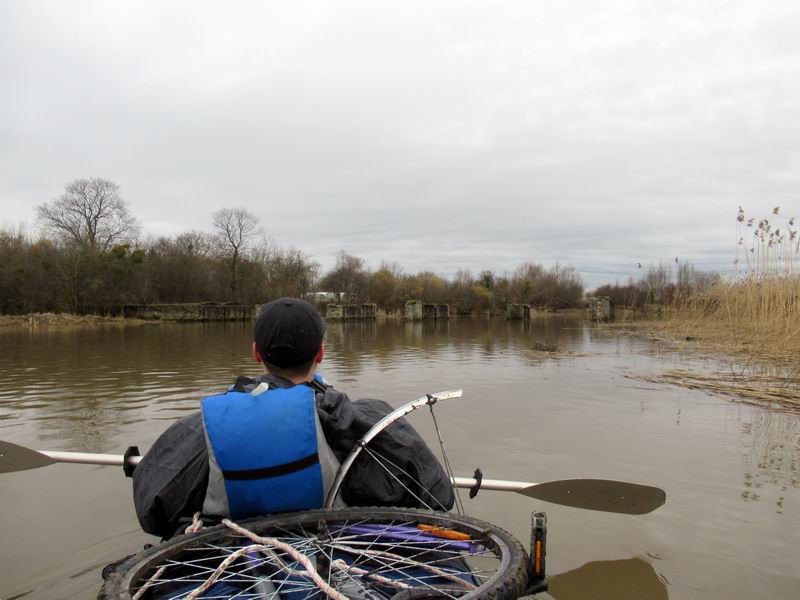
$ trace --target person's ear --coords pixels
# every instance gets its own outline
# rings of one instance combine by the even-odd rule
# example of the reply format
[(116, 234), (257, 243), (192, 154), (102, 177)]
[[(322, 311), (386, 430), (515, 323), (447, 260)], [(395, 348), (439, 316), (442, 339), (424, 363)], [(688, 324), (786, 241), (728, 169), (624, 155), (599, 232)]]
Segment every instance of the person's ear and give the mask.
[(325, 349), (324, 344), (321, 344), (320, 348), (315, 358), (315, 363), (318, 364), (322, 362), (323, 361)]
[(263, 360), (257, 348), (256, 342), (253, 342), (252, 347), (252, 356), (255, 362), (259, 364), (263, 364)]

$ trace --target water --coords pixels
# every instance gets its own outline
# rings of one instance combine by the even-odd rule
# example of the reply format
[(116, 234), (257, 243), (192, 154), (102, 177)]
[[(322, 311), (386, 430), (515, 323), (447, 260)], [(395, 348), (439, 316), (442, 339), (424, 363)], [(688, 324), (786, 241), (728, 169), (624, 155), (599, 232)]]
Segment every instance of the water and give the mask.
[[(532, 323), (454, 320), (448, 323), (329, 324), (323, 373), (351, 398), (380, 397), (396, 406), (429, 392), (463, 387), (464, 399), (443, 402), (436, 408), (456, 474), (469, 476), (477, 466), (490, 478), (542, 481), (576, 477), (610, 478), (660, 486), (667, 491), (667, 504), (648, 516), (627, 516), (570, 509), (507, 493), (483, 491), (473, 500), (465, 499), (469, 514), (499, 524), (525, 541), (531, 510), (546, 510), (549, 519), (548, 572), (553, 578), (552, 598), (790, 599), (800, 597), (797, 549), (800, 539), (800, 417), (738, 404), (700, 392), (640, 382), (625, 376), (677, 368), (718, 369), (717, 362), (661, 349), (649, 342), (608, 334), (583, 324), (554, 318)], [(168, 324), (80, 329), (0, 331), (0, 439), (40, 449), (122, 453), (129, 444), (145, 449), (175, 419), (197, 408), (202, 395), (225, 389), (237, 374), (257, 373), (249, 352), (249, 324)], [(101, 566), (156, 540), (140, 532), (132, 506), (130, 481), (116, 468), (60, 464), (37, 470), (0, 475), (0, 599), (94, 598), (99, 588)], [(537, 340), (575, 354), (551, 359), (529, 350)], [(428, 416), (419, 411), (410, 418), (430, 443), (436, 439)]]

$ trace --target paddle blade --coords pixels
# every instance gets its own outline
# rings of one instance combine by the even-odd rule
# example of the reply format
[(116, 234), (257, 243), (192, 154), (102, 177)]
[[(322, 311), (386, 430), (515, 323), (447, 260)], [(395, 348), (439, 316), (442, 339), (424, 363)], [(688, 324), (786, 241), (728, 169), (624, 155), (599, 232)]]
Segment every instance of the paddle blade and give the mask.
[(651, 512), (665, 503), (666, 495), (662, 489), (654, 487), (619, 481), (596, 479), (574, 479), (556, 481), (538, 484), (519, 490), (519, 494), (557, 504), (585, 509), (626, 514), (645, 514)]
[(0, 474), (4, 473), (27, 470), (47, 466), (56, 462), (49, 457), (41, 453), (22, 446), (0, 440)]

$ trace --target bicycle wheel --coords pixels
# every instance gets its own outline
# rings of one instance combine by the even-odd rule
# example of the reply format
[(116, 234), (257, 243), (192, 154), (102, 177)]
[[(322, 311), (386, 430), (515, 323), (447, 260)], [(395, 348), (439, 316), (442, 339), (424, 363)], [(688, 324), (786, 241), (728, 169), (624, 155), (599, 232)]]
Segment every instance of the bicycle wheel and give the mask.
[[(276, 600), (297, 600), (333, 598), (371, 599), (476, 598), (506, 599), (519, 597), (527, 586), (528, 556), (521, 544), (504, 530), (470, 517), (421, 510), (388, 508), (351, 508), (334, 510), (314, 510), (246, 520), (238, 524), (258, 537), (246, 536), (224, 524), (179, 537), (149, 549), (123, 562), (109, 575), (98, 596), (102, 600), (146, 600), (191, 598), (266, 598)], [(208, 583), (214, 572), (218, 578)], [(310, 574), (308, 564), (318, 577)], [(228, 563), (220, 574), (222, 563)]]

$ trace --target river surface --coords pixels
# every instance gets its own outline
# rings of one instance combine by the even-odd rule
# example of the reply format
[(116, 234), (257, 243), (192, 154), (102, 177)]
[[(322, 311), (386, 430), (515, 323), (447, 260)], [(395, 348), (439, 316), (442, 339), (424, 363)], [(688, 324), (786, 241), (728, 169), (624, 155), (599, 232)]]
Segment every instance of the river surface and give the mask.
[[(463, 387), (464, 398), (437, 404), (437, 415), (456, 475), (469, 475), (479, 466), (487, 477), (541, 482), (569, 478), (608, 478), (655, 485), (667, 491), (667, 504), (649, 515), (628, 516), (566, 508), (510, 493), (483, 491), (466, 503), (467, 513), (502, 526), (526, 541), (531, 510), (546, 510), (549, 523), (547, 565), (554, 582), (548, 599), (800, 599), (800, 416), (735, 403), (697, 391), (639, 382), (626, 376), (658, 373), (674, 368), (715, 369), (726, 364), (661, 348), (651, 342), (615, 335), (581, 322), (550, 318), (529, 323), (481, 320), (454, 320), (447, 323), (329, 323), (323, 374), (352, 398), (379, 397), (396, 406), (430, 392)], [(145, 450), (170, 423), (197, 408), (203, 394), (224, 390), (237, 375), (259, 372), (249, 355), (250, 324), (178, 324), (0, 331), (0, 439), (38, 449), (121, 453), (131, 444)], [(94, 598), (100, 586), (100, 567), (157, 540), (139, 531), (131, 499), (131, 483), (118, 468), (60, 464), (40, 469), (0, 475), (0, 600)], [(436, 437), (429, 414), (419, 410), (409, 418), (433, 446)], [(551, 343), (569, 354), (551, 358), (531, 350), (535, 342)]]

